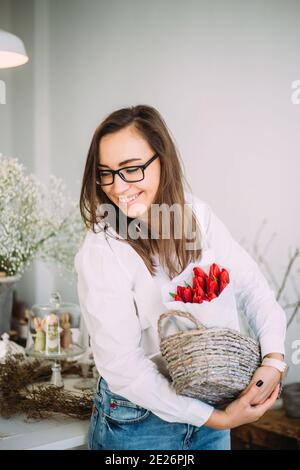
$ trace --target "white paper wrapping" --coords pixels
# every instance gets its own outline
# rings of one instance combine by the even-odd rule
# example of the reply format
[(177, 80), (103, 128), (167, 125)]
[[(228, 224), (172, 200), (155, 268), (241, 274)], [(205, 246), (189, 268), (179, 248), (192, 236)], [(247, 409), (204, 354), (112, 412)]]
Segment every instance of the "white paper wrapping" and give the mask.
[[(194, 276), (193, 269), (195, 266), (199, 266), (199, 263), (191, 263), (181, 274), (162, 286), (161, 291), (163, 302), (167, 310), (178, 310), (191, 313), (204, 327), (224, 327), (233, 329), (240, 331), (236, 301), (234, 294), (233, 285), (231, 281), (216, 298), (210, 301), (204, 301), (200, 304), (196, 303), (186, 303), (172, 300), (169, 292), (176, 293), (177, 285), (185, 286), (185, 282), (191, 285), (193, 284), (192, 280)], [(163, 320), (161, 324), (162, 328), (163, 337), (183, 331), (197, 328), (196, 326), (190, 319), (175, 316)], [(208, 274), (210, 265), (201, 268)]]

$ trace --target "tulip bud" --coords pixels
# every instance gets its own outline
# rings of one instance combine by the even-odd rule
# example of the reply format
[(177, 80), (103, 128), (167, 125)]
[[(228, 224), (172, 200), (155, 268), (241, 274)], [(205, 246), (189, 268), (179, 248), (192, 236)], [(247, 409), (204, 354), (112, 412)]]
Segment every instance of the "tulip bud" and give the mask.
[(205, 279), (208, 277), (206, 273), (199, 267), (194, 267), (193, 270), (195, 276), (197, 277), (201, 277)]
[(184, 288), (183, 294), (183, 298), (185, 301), (186, 302), (192, 302), (193, 294), (193, 289), (191, 287), (188, 287)]
[(216, 277), (214, 278), (219, 279), (220, 271), (220, 270), (219, 266), (215, 263), (213, 263), (210, 268), (209, 275), (209, 277)]

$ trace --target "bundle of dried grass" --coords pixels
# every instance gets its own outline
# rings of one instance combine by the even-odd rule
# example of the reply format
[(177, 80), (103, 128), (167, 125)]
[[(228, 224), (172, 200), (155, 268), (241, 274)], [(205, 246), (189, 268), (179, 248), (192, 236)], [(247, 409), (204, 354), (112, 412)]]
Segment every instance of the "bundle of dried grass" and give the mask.
[[(37, 419), (49, 417), (54, 413), (58, 413), (73, 417), (80, 419), (85, 419), (91, 416), (93, 398), (93, 391), (88, 391), (75, 393), (47, 385), (35, 385), (36, 382), (40, 382), (50, 377), (51, 373), (51, 364), (40, 361), (37, 359), (32, 360), (20, 355), (14, 355), (9, 357), (4, 364), (0, 364), (0, 415), (4, 417), (8, 418), (16, 414), (25, 414), (28, 418)], [(75, 364), (62, 363), (62, 369), (63, 373), (68, 371), (80, 373), (80, 367)]]

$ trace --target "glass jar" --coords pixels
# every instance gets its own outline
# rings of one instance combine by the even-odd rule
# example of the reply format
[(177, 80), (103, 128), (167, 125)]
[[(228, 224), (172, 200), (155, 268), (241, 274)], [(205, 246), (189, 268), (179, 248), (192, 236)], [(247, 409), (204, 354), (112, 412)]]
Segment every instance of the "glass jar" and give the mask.
[(44, 305), (40, 304), (34, 304), (29, 313), (29, 325), (26, 349), (27, 354), (34, 357), (46, 357), (54, 359), (62, 359), (65, 357), (77, 356), (85, 352), (88, 346), (88, 335), (82, 318), (80, 309), (78, 305), (74, 303), (62, 302), (61, 295), (57, 292), (53, 292), (50, 297), (49, 303)]

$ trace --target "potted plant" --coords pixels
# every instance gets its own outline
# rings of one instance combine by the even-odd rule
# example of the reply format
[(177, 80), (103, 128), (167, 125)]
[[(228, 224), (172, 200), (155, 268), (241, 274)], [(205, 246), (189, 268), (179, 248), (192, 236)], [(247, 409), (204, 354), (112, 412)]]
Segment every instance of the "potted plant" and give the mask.
[(9, 331), (12, 307), (13, 289), (16, 283), (25, 271), (35, 259), (41, 259), (48, 262), (55, 262), (60, 268), (61, 266), (74, 273), (73, 259), (85, 230), (81, 220), (78, 205), (72, 202), (61, 179), (57, 178), (53, 175), (49, 175), (49, 181), (47, 185), (43, 184), (32, 174), (26, 175), (24, 166), (15, 159), (9, 158), (0, 154), (0, 334)]

